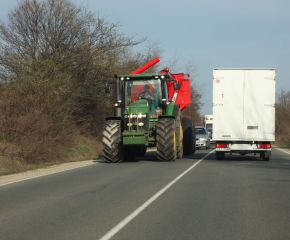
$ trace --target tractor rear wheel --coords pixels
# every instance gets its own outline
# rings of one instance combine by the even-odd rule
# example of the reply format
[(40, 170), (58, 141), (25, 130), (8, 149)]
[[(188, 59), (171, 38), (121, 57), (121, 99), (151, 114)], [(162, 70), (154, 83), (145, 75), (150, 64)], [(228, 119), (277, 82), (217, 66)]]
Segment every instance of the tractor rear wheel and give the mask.
[(175, 125), (175, 119), (171, 118), (161, 118), (163, 119), (159, 119), (156, 125), (156, 136), (157, 156), (158, 160), (163, 161), (174, 161), (176, 158), (176, 146)]
[(184, 155), (190, 155), (194, 153), (195, 151), (195, 141), (195, 127), (194, 122), (192, 119), (186, 118), (182, 118), (183, 137), (183, 151)]
[(124, 153), (123, 146), (121, 140), (121, 121), (115, 120), (110, 120), (105, 122), (105, 124), (103, 132), (103, 152), (104, 158), (107, 163), (115, 163), (122, 162), (124, 159)]

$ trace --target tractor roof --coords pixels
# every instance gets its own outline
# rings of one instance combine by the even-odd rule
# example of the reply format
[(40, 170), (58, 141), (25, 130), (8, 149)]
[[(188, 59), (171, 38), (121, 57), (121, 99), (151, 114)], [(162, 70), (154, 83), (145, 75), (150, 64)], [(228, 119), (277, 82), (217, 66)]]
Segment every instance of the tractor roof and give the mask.
[(168, 74), (167, 73), (165, 74), (158, 73), (154, 74), (144, 74), (128, 75), (119, 75), (116, 77), (121, 78), (123, 77), (125, 80), (130, 80), (132, 79), (137, 80), (150, 79), (154, 78), (158, 79), (162, 76), (167, 79), (170, 78)]

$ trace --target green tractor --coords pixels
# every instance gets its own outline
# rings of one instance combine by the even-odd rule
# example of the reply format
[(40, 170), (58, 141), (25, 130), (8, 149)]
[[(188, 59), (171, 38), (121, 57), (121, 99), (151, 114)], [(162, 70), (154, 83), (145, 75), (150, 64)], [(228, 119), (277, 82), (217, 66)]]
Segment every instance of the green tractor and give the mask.
[(157, 158), (161, 161), (173, 161), (177, 158), (182, 158), (183, 154), (189, 155), (195, 152), (195, 129), (194, 122), (189, 118), (181, 118), (181, 112), (190, 102), (190, 86), (189, 79), (185, 79), (183, 74), (171, 74), (167, 68), (156, 74), (140, 74), (144, 71), (156, 63), (159, 59), (155, 58), (129, 75), (125, 75), (115, 76), (116, 80), (107, 83), (105, 89), (106, 93), (112, 92), (110, 84), (115, 84), (115, 93), (114, 116), (106, 117), (106, 120), (103, 133), (103, 153), (105, 161), (109, 163), (115, 163), (125, 161), (123, 160), (132, 161), (137, 157), (145, 154), (148, 147), (157, 147)]

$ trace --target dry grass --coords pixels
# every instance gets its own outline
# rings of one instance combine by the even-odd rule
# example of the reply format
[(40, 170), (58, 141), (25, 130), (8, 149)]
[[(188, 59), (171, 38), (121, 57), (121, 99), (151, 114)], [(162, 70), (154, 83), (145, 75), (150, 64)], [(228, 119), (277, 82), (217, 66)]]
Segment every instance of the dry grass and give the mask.
[(12, 159), (11, 157), (7, 156), (0, 156), (0, 176), (3, 175), (12, 174), (16, 173), (23, 172), (34, 169), (47, 167), (67, 162), (84, 161), (84, 160), (95, 159), (99, 158), (102, 154), (102, 143), (90, 137), (79, 136), (75, 136), (74, 140), (69, 148), (62, 147), (62, 152), (63, 158), (56, 158), (46, 162), (36, 162), (32, 163), (28, 161), (28, 162), (20, 158), (16, 158)]
[(287, 135), (283, 135), (279, 134), (281, 135), (276, 135), (275, 140), (276, 138), (275, 145), (278, 147), (290, 148), (290, 140)]
[(90, 132), (84, 133), (82, 126), (77, 126), (72, 116), (67, 99), (65, 102), (54, 90), (54, 88), (49, 82), (45, 81), (43, 83), (29, 84), (23, 84), (19, 86), (8, 85), (0, 87), (0, 175), (19, 172), (60, 163), (79, 160), (87, 158), (98, 157), (101, 152), (101, 144), (91, 136)]

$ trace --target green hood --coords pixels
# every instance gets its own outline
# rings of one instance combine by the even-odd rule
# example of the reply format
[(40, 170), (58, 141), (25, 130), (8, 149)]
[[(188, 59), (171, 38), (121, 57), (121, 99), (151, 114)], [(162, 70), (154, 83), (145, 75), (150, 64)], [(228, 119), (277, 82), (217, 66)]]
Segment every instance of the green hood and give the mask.
[[(138, 115), (140, 113), (148, 113), (148, 104), (147, 100), (143, 99), (142, 99), (131, 103), (131, 111), (132, 114), (136, 114), (137, 111)], [(125, 115), (129, 114), (130, 106), (130, 105), (128, 106), (127, 107), (124, 112)]]

